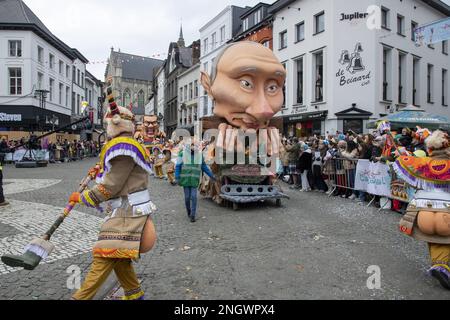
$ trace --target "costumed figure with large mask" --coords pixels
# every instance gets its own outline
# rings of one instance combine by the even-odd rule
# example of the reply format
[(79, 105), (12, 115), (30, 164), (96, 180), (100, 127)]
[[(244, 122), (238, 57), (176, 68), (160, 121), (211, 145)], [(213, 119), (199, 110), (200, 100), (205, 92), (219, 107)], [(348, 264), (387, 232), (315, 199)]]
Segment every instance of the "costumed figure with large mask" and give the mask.
[(437, 279), (444, 288), (450, 290), (450, 144), (448, 134), (438, 130), (426, 139), (425, 143), (430, 156), (426, 157), (403, 156), (398, 158), (393, 167), (398, 177), (419, 190), (407, 208), (407, 212), (399, 224), (401, 232), (418, 240), (428, 242), (431, 264), (430, 275)]
[(108, 215), (101, 227), (98, 239), (93, 248), (93, 261), (89, 272), (81, 288), (73, 297), (75, 301), (92, 299), (113, 270), (125, 292), (124, 300), (136, 300), (144, 298), (144, 294), (132, 264), (139, 259), (141, 254), (146, 253), (152, 249), (156, 241), (156, 233), (151, 214), (157, 210), (151, 199), (148, 188), (148, 178), (151, 171), (148, 156), (143, 146), (134, 139), (135, 130), (134, 117), (130, 110), (119, 106), (114, 102), (112, 89), (108, 88), (109, 109), (105, 117), (107, 136), (107, 141), (102, 150), (100, 157), (101, 170), (96, 179), (97, 184), (92, 188), (81, 193), (72, 194), (71, 201), (95, 208), (99, 207), (101, 203), (105, 203)]

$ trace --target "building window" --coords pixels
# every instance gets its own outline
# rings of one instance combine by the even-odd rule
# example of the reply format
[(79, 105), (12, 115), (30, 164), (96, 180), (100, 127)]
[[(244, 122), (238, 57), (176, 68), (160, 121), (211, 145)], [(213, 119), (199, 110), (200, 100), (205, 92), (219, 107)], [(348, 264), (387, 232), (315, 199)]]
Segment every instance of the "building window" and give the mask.
[(180, 90), (180, 100), (179, 98), (180, 102), (183, 102), (183, 87), (181, 87)]
[(131, 94), (129, 90), (127, 88), (124, 92), (123, 99), (124, 105), (122, 106), (127, 107), (131, 104)]
[(220, 39), (222, 45), (225, 41), (225, 26), (222, 26), (220, 30)]
[(392, 62), (391, 59), (392, 49), (388, 48), (383, 48), (383, 100), (385, 101), (389, 101), (391, 100), (390, 89), (390, 81), (392, 69), (391, 71)]
[(63, 75), (64, 71), (64, 62), (60, 60), (59, 63), (59, 74)]
[(287, 29), (279, 34), (279, 50), (287, 48)]
[(52, 101), (53, 101), (54, 97), (54, 79), (51, 79), (50, 77), (49, 82), (49, 100)]
[(405, 103), (405, 94), (406, 68), (406, 55), (401, 53), (399, 53), (398, 70), (398, 85), (399, 83), (398, 92), (398, 101), (400, 104)]
[(325, 31), (325, 13), (323, 12), (320, 13), (314, 16), (314, 34), (317, 34), (322, 32)]
[(44, 76), (43, 74), (38, 72), (37, 77), (38, 82), (37, 85), (39, 90), (42, 90), (44, 87)]
[(141, 90), (138, 94), (138, 107), (141, 111), (145, 106), (145, 95), (143, 91)]
[(448, 72), (446, 69), (442, 69), (442, 105), (444, 106), (448, 106)]
[(191, 82), (189, 85), (189, 100), (192, 100), (193, 98), (193, 85)]
[(303, 57), (297, 60), (296, 61), (296, 75), (297, 79), (296, 102), (301, 105), (304, 103), (304, 61)]
[(314, 79), (315, 95), (314, 93), (315, 102), (322, 102), (323, 100), (323, 76), (324, 72), (323, 67), (323, 51), (316, 53), (313, 55), (314, 63)]
[(203, 49), (203, 50), (205, 54), (208, 53), (208, 38), (206, 38), (205, 40), (204, 38)]
[(10, 40), (9, 43), (9, 56), (12, 57), (22, 57), (22, 42), (19, 40)]
[(63, 91), (64, 87), (62, 83), (60, 83), (59, 86), (59, 104), (62, 105), (63, 105)]
[(427, 67), (427, 102), (429, 103), (433, 103), (433, 82), (434, 66), (430, 64), (428, 64)]
[(84, 88), (84, 82), (85, 78), (84, 73), (81, 73), (81, 87)]
[(448, 55), (448, 40), (444, 40), (443, 42), (442, 40), (442, 53), (446, 55)]
[(81, 95), (77, 94), (77, 98), (76, 105), (77, 114), (80, 114), (80, 109), (81, 103), (80, 96)]
[(420, 63), (420, 59), (416, 58), (414, 58), (413, 61), (413, 90), (412, 95), (413, 93), (413, 100), (412, 98), (413, 104), (415, 106), (419, 105), (419, 92), (420, 78), (419, 69)]
[(10, 95), (21, 95), (22, 93), (22, 72), (21, 68), (8, 68), (9, 74), (9, 79)]
[(249, 26), (249, 21), (248, 17), (244, 19), (243, 22), (243, 31), (244, 31), (248, 30)]
[(216, 47), (216, 34), (215, 32), (212, 34), (211, 45), (213, 51)]
[(66, 87), (65, 102), (65, 106), (68, 107), (69, 102), (70, 88), (68, 87)]
[(197, 98), (199, 94), (198, 84), (198, 80), (195, 80), (194, 83), (194, 98)]
[(73, 66), (72, 71), (72, 82), (76, 83), (76, 70), (75, 66)]
[(305, 25), (304, 21), (296, 25), (296, 42), (299, 42), (305, 39)]
[(204, 72), (208, 74), (209, 74), (209, 69), (208, 62), (205, 62), (204, 65)]
[(44, 63), (43, 59), (44, 61), (43, 55), (44, 57), (44, 49), (42, 47), (38, 46), (38, 62), (42, 64)]
[(382, 7), (381, 10), (381, 20), (382, 28), (389, 29), (389, 18), (390, 10), (384, 7)]
[(263, 42), (262, 45), (267, 48), (270, 48), (270, 40), (267, 40)]
[(77, 84), (80, 85), (81, 81), (80, 83), (81, 77), (81, 73), (79, 69), (77, 69)]
[(186, 84), (184, 87), (184, 100), (187, 101), (188, 99), (188, 87)]
[(54, 68), (55, 58), (53, 54), (49, 54), (49, 67), (52, 71)]
[(255, 12), (254, 15), (254, 23), (255, 25), (260, 23), (262, 19), (262, 14), (261, 16), (262, 11), (260, 10), (259, 10)]
[(415, 29), (417, 29), (418, 25), (419, 24), (413, 21), (411, 21), (411, 40), (415, 42), (416, 41), (415, 38)]
[(75, 94), (76, 93), (72, 92), (72, 114), (76, 114), (76, 111), (75, 106), (76, 108)]
[(69, 80), (70, 76), (70, 66), (66, 65), (66, 78), (68, 78)]
[(398, 14), (397, 17), (397, 33), (400, 35), (404, 36), (405, 27), (404, 24), (405, 18), (401, 15)]

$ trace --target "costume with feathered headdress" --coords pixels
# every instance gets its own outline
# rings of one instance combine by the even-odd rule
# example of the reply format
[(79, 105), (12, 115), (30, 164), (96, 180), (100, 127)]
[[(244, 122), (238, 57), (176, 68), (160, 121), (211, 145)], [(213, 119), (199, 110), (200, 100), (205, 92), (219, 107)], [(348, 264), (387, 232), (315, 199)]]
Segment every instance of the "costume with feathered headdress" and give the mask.
[(438, 130), (430, 136), (426, 139), (426, 145), (431, 157), (420, 158), (411, 156), (399, 157), (393, 167), (398, 177), (419, 190), (409, 205), (406, 214), (400, 222), (400, 231), (419, 240), (426, 241), (429, 245), (432, 266), (429, 272), (433, 277), (437, 278), (443, 287), (450, 290), (450, 144), (448, 134)]
[(103, 148), (100, 157), (101, 170), (96, 179), (97, 185), (81, 194), (74, 193), (71, 197), (73, 201), (94, 208), (100, 208), (100, 203), (107, 203), (107, 217), (101, 228), (98, 240), (94, 246), (93, 253), (94, 258), (91, 269), (82, 287), (73, 296), (73, 300), (83, 300), (92, 299), (110, 273), (114, 270), (125, 292), (124, 300), (130, 300), (143, 299), (144, 294), (132, 266), (132, 260), (140, 259), (140, 254), (148, 252), (153, 246), (156, 239), (154, 226), (150, 216), (156, 209), (150, 198), (148, 187), (148, 178), (151, 168), (146, 151), (139, 142), (134, 139), (135, 128), (134, 121), (134, 116), (130, 110), (119, 106), (115, 103), (112, 90), (109, 86), (108, 91), (109, 109), (105, 117), (107, 142)]

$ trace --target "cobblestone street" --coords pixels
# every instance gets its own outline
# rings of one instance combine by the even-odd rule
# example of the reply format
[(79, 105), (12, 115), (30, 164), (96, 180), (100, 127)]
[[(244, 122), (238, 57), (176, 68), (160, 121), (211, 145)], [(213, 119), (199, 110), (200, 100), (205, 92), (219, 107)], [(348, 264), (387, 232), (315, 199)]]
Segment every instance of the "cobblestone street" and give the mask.
[[(153, 300), (180, 299), (444, 299), (450, 299), (450, 294), (426, 275), (428, 265), (426, 244), (403, 237), (396, 229), (401, 215), (388, 211), (379, 212), (374, 208), (365, 208), (349, 200), (330, 198), (318, 193), (300, 193), (283, 186), (292, 199), (283, 202), (283, 207), (251, 205), (237, 211), (217, 206), (208, 200), (200, 199), (197, 224), (188, 221), (184, 208), (181, 188), (169, 186), (167, 182), (150, 178), (150, 189), (153, 200), (160, 210), (154, 217), (159, 236), (157, 247), (135, 266), (148, 298)], [(5, 182), (4, 187), (10, 206), (0, 209), (0, 253), (19, 253), (27, 243), (47, 229), (62, 210), (69, 196), (95, 160), (52, 165), (39, 169), (17, 169), (9, 165), (4, 167)], [(56, 248), (48, 260), (32, 272), (8, 268), (0, 263), (0, 299), (69, 299), (74, 290), (68, 288), (69, 267), (79, 266), (82, 276), (86, 276), (91, 260), (90, 249), (95, 241), (102, 218), (97, 212), (78, 206), (52, 239)], [(381, 290), (367, 289), (368, 268), (375, 265), (381, 268)], [(105, 298), (114, 286), (114, 281), (108, 281), (99, 298)]]

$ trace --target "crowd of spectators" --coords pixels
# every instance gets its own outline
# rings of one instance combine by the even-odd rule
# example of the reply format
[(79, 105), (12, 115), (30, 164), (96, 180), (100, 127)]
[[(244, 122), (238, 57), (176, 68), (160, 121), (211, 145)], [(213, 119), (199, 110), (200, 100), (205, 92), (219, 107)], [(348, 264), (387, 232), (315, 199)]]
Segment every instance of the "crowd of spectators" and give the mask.
[[(319, 136), (315, 135), (308, 138), (283, 137), (280, 155), (282, 168), (279, 173), (287, 183), (291, 185), (290, 189), (297, 189), (302, 192), (308, 192), (315, 191), (338, 197), (346, 198), (357, 201), (362, 204), (370, 199), (366, 193), (355, 190), (356, 165), (359, 159), (364, 159), (374, 162), (391, 162), (401, 155), (408, 155), (420, 157), (428, 156), (424, 141), (431, 133), (426, 129), (417, 128), (415, 131), (405, 127), (401, 132), (375, 131), (370, 134), (357, 134), (351, 131), (345, 133), (339, 132), (325, 136)], [(379, 197), (375, 197), (375, 204), (379, 206)], [(346, 186), (344, 189), (338, 186)]]
[(55, 142), (51, 142), (46, 138), (39, 140), (32, 136), (27, 139), (23, 138), (19, 140), (11, 140), (7, 141), (4, 137), (0, 142), (0, 153), (4, 154), (13, 153), (16, 151), (25, 149), (42, 150), (48, 151), (49, 155), (49, 163), (65, 162), (78, 161), (88, 157), (97, 157), (101, 151), (98, 142), (90, 141), (82, 141), (76, 140), (70, 141), (67, 139), (59, 139)]

